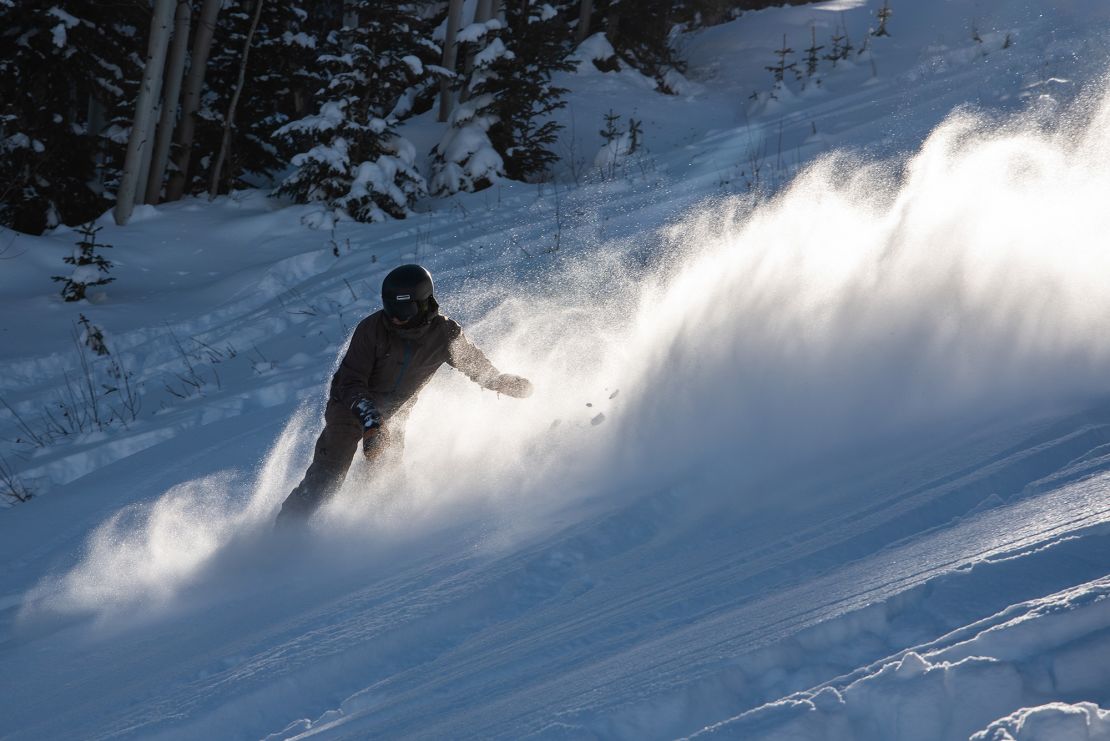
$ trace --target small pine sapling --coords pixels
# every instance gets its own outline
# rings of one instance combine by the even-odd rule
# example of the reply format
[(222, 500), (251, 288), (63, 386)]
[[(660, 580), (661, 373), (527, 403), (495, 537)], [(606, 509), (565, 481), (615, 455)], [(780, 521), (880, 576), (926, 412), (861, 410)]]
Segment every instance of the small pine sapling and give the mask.
[(614, 178), (625, 158), (639, 151), (643, 145), (643, 121), (630, 117), (626, 131), (619, 126), (621, 117), (611, 110), (604, 115), (605, 127), (598, 132), (605, 142), (595, 158), (594, 163), (604, 178)]
[(787, 38), (784, 33), (782, 47), (773, 53), (780, 58), (776, 65), (766, 66), (765, 69), (772, 72), (776, 85), (780, 84), (784, 82), (785, 73), (789, 70), (796, 70), (797, 66), (794, 62), (787, 64), (786, 58), (795, 51), (787, 46)]
[(610, 109), (604, 116), (605, 127), (598, 132), (608, 145), (621, 135), (618, 125), (621, 117)]
[(96, 243), (96, 234), (102, 227), (94, 227), (92, 221), (78, 228), (78, 233), (82, 235), (81, 241), (75, 243), (78, 248), (72, 255), (63, 258), (65, 263), (76, 266), (71, 276), (51, 276), (54, 281), (64, 283), (61, 294), (66, 302), (73, 302), (86, 299), (86, 290), (91, 287), (105, 285), (116, 279), (102, 276), (112, 267), (112, 263), (102, 256), (96, 253), (96, 249), (111, 248), (112, 245)]
[(634, 153), (639, 150), (642, 143), (643, 130), (642, 129), (642, 121), (638, 121), (630, 117), (628, 131), (629, 137), (628, 154)]
[(812, 78), (817, 72), (820, 59), (819, 52), (826, 47), (816, 44), (816, 31), (815, 27), (811, 26), (811, 46), (805, 50), (806, 54), (805, 60), (806, 66), (806, 78)]
[(878, 26), (873, 35), (877, 37), (890, 36), (887, 26), (887, 22), (892, 14), (892, 11), (889, 6), (889, 0), (884, 0), (884, 4), (877, 12)]
[(832, 66), (835, 67), (837, 62), (843, 58), (843, 43), (846, 37), (841, 35), (837, 35), (834, 31), (834, 35), (831, 37), (832, 45), (830, 52), (822, 58), (832, 62)]
[(841, 49), (841, 59), (846, 60), (850, 58), (851, 53), (856, 48), (852, 43), (846, 29), (844, 29), (843, 43)]
[(82, 328), (82, 340), (84, 344), (99, 356), (104, 356), (111, 355), (101, 328), (94, 324), (83, 314), (79, 314), (79, 319), (78, 323)]

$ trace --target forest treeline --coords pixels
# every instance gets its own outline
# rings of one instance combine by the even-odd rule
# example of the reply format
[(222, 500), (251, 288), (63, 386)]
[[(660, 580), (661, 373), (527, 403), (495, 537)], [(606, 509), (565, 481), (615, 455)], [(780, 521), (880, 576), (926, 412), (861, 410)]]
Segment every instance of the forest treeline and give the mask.
[[(112, 208), (117, 223), (126, 224), (137, 204), (155, 204), (262, 184), (300, 203), (319, 202), (362, 222), (404, 217), (418, 198), (482, 189), (501, 176), (525, 181), (542, 177), (557, 157), (553, 148), (559, 128), (549, 115), (565, 104), (555, 73), (571, 68), (570, 55), (587, 39), (605, 54), (591, 61), (601, 69), (634, 68), (655, 79), (662, 93), (684, 66), (675, 39), (681, 32), (734, 18), (744, 10), (774, 4), (757, 0), (462, 0), (404, 2), (377, 0), (0, 0), (0, 224), (34, 235), (59, 224), (82, 224)], [(397, 130), (407, 118), (431, 112), (442, 125), (442, 136), (431, 152), (418, 152)]]

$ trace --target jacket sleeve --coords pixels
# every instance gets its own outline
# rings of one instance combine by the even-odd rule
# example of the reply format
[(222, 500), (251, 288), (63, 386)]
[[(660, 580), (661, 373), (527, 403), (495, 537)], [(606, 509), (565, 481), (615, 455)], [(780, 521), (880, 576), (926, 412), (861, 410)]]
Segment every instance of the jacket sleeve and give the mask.
[(480, 350), (468, 340), (461, 328), (455, 321), (449, 320), (448, 332), (451, 339), (448, 351), (448, 363), (452, 366), (466, 375), (477, 384), (487, 388), (497, 379), (500, 373)]
[(346, 352), (335, 375), (333, 383), (333, 397), (350, 410), (361, 400), (368, 400), (373, 404), (373, 400), (368, 387), (368, 381), (374, 368), (375, 360), (375, 337), (370, 318), (364, 320), (356, 327)]

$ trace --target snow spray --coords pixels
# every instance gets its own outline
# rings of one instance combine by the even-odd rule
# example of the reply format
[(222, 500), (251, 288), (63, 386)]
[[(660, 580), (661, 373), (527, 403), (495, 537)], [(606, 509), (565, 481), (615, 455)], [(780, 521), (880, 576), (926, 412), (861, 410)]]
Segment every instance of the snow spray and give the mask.
[[(1062, 411), (1110, 392), (1110, 247), (1110, 211), (1103, 205), (1110, 186), (1110, 97), (1088, 96), (1062, 115), (1041, 104), (1016, 117), (1001, 120), (969, 110), (955, 111), (912, 155), (898, 161), (871, 161), (839, 152), (816, 161), (771, 201), (714, 200), (665, 230), (652, 262), (636, 266), (626, 246), (598, 250), (547, 276), (544, 287), (500, 304), (474, 327), (500, 363), (534, 378), (538, 397), (519, 407), (507, 400), (480, 407), (461, 392), (465, 382), (438, 386), (413, 420), (414, 439), (431, 441), (429, 461), (445, 448), (460, 465), (422, 489), (442, 498), (457, 494), (468, 502), (500, 498), (496, 512), (524, 500), (522, 521), (549, 515), (552, 501), (653, 492), (710, 469), (727, 499), (751, 499), (745, 488), (851, 456), (863, 460), (883, 445), (910, 446), (976, 425)], [(600, 406), (606, 409), (604, 424), (590, 425)]]
[(1110, 98), (1089, 97), (1059, 119), (1036, 109), (1014, 119), (998, 120), (968, 110), (954, 113), (930, 135), (918, 152), (903, 162), (864, 162), (842, 153), (819, 159), (773, 200), (752, 209), (743, 201), (717, 203), (669, 229), (667, 240), (678, 255), (676, 268), (645, 287), (629, 340), (637, 347), (626, 380), (638, 368), (637, 382), (625, 384), (637, 396), (619, 424), (618, 447), (659, 474), (713, 459), (732, 482), (773, 470), (784, 471), (897, 437), (904, 446), (926, 430), (1007, 415), (1035, 414), (1086, 401), (1110, 391), (1110, 291), (1105, 290), (1110, 271), (1110, 211), (1104, 206), (1110, 183)]
[(132, 621), (174, 610), (182, 592), (213, 576), (217, 556), (228, 551), (231, 544), (256, 544), (276, 506), (286, 494), (279, 487), (303, 461), (298, 453), (305, 449), (309, 409), (303, 405), (290, 421), (253, 482), (233, 472), (223, 472), (178, 484), (152, 502), (127, 506), (98, 527), (88, 539), (80, 562), (66, 573), (44, 580), (26, 596), (20, 618), (27, 625), (47, 614), (77, 617), (92, 616), (100, 626), (116, 631), (123, 629)]

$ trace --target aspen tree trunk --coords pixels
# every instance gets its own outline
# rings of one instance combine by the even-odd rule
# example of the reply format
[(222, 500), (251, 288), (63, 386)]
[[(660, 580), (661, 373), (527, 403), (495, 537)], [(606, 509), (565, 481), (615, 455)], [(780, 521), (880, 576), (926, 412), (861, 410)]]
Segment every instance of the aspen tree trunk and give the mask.
[[(474, 23), (483, 23), (489, 20), (493, 17), (493, 0), (478, 0), (475, 12)], [(468, 78), (473, 69), (474, 59), (476, 55), (475, 50), (471, 50), (467, 55), (463, 68), (463, 74), (464, 78)], [(470, 93), (469, 86), (463, 86), (460, 92), (460, 102), (464, 102), (469, 99)]]
[[(344, 0), (344, 6), (342, 24), (342, 29), (357, 29), (359, 25), (360, 21), (357, 4), (355, 0)], [(345, 36), (344, 45), (344, 51), (350, 51), (350, 32)]]
[(154, 105), (151, 111), (147, 140), (140, 152), (138, 173), (135, 184), (135, 204), (145, 204), (146, 183), (149, 175), (153, 150), (156, 139), (155, 133), (158, 119), (162, 110), (162, 92), (164, 84), (164, 74), (158, 77), (153, 92)]
[(163, 100), (161, 117), (153, 150), (150, 171), (146, 184), (145, 203), (157, 203), (160, 197), (174, 128), (183, 78), (190, 26), (191, 14), (191, 4), (189, 0), (178, 0), (175, 19), (173, 40), (167, 61), (166, 78), (163, 87)]
[[(463, 0), (450, 0), (443, 54), (442, 67), (453, 73), (456, 69), (457, 55), (456, 37), (461, 23), (461, 17), (463, 6)], [(446, 122), (451, 111), (452, 105), (452, 80), (445, 79), (441, 82), (440, 103), (438, 118), (439, 122)]]
[(260, 18), (264, 0), (257, 0), (254, 15), (245, 42), (235, 90), (233, 94), (225, 120), (221, 145), (217, 159), (213, 168), (209, 191), (209, 201), (214, 200), (217, 194), (223, 164), (227, 158), (230, 147), (236, 109), (244, 86), (245, 76), (251, 46)]
[(593, 10), (593, 0), (581, 0), (580, 7), (579, 19), (575, 34), (575, 43), (578, 44), (585, 40), (589, 34), (590, 28), (590, 22)]
[(195, 117), (203, 90), (205, 75), (217, 18), (222, 5), (221, 0), (204, 0), (198, 21), (191, 56), (189, 70), (184, 89), (180, 119), (177, 128), (175, 139), (178, 149), (175, 162), (176, 170), (171, 176), (167, 186), (166, 201), (180, 200), (185, 191), (192, 152), (192, 146), (195, 129)]
[(139, 177), (144, 158), (148, 157), (151, 146), (150, 135), (157, 88), (162, 78), (170, 32), (170, 23), (174, 8), (174, 0), (156, 0), (151, 23), (147, 56), (128, 145), (114, 213), (115, 222), (119, 225), (125, 225), (131, 217), (139, 185)]

